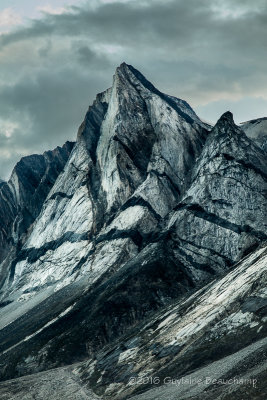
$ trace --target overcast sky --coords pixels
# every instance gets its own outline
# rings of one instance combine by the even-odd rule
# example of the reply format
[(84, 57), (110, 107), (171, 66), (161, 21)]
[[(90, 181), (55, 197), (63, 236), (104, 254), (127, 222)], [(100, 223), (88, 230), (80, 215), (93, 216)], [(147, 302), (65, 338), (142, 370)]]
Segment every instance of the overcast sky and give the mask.
[(225, 110), (233, 111), (236, 122), (267, 116), (267, 76), (266, 72), (267, 58), (267, 0), (130, 0), (126, 1), (98, 0), (1, 0), (0, 5), (0, 177), (7, 179), (13, 165), (24, 155), (44, 151), (64, 143), (67, 139), (75, 140), (78, 127), (96, 94), (110, 86), (115, 67), (124, 61), (133, 65), (161, 90), (188, 101), (200, 117), (214, 123)]

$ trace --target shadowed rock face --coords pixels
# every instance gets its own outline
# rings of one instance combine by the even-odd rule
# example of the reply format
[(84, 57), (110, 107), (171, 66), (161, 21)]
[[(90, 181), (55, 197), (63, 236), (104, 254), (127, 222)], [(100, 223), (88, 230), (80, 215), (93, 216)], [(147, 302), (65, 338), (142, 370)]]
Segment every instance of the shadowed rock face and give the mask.
[[(264, 294), (253, 289), (263, 287), (264, 261), (257, 265), (257, 257), (263, 258), (261, 247), (266, 240), (266, 156), (262, 149), (236, 125), (230, 112), (225, 113), (212, 129), (201, 121), (186, 102), (159, 92), (139, 71), (124, 63), (116, 71), (111, 88), (97, 96), (80, 127), (75, 145), (67, 144), (61, 149), (26, 159), (16, 167), (9, 182), (0, 184), (0, 192), (7, 201), (0, 203), (0, 211), (6, 219), (1, 238), (13, 238), (7, 251), (2, 253), (2, 284), (0, 316), (0, 377), (4, 380), (82, 361), (77, 372), (80, 380), (69, 384), (77, 390), (85, 383), (99, 395), (109, 398), (126, 398), (129, 394), (144, 391), (147, 387), (130, 388), (127, 383), (132, 373), (136, 376), (161, 370), (163, 375), (171, 370), (180, 375), (241, 350), (242, 345), (230, 348), (232, 337), (230, 333), (219, 357), (215, 359), (212, 352), (219, 352), (213, 340), (210, 352), (198, 334), (211, 330), (210, 317), (222, 321), (229, 316), (224, 309), (231, 306), (236, 314), (242, 302), (242, 313), (262, 313), (265, 306)], [(173, 333), (176, 328), (190, 332), (176, 341), (174, 333), (158, 337), (155, 331), (157, 323), (165, 313), (175, 313), (189, 326), (176, 326), (172, 317), (166, 325)], [(209, 297), (221, 296), (224, 285), (229, 285), (229, 302), (210, 309), (202, 328), (201, 316)], [(260, 332), (244, 333), (243, 344), (249, 346), (263, 337), (265, 326), (263, 322)], [(245, 275), (248, 287), (241, 288), (237, 298), (234, 289), (242, 284), (243, 271), (250, 268), (255, 272), (254, 283), (250, 286), (250, 275)], [(141, 339), (145, 358), (134, 358)], [(191, 308), (196, 309), (193, 317), (200, 321), (191, 327)], [(233, 265), (248, 256), (237, 268), (238, 274), (232, 271)], [(226, 274), (227, 278), (223, 285), (216, 281)], [(5, 226), (10, 226), (12, 221), (12, 233), (6, 234)], [(213, 292), (209, 290), (212, 279), (216, 286)], [(184, 354), (183, 346), (189, 346), (189, 351)], [(243, 301), (244, 296), (251, 296), (248, 302)], [(27, 379), (20, 390), (27, 387)], [(2, 388), (8, 390), (7, 382)]]
[[(23, 244), (25, 234), (30, 226), (39, 214), (45, 199), (53, 186), (58, 176), (62, 171), (73, 147), (73, 143), (68, 142), (62, 147), (58, 147), (52, 151), (48, 151), (41, 155), (33, 155), (22, 158), (16, 165), (8, 182), (4, 182), (0, 183), (0, 264), (10, 253), (14, 254), (19, 247)], [(0, 286), (4, 277), (0, 271)]]
[(227, 112), (219, 120), (209, 135), (199, 159), (193, 169), (191, 186), (175, 208), (175, 212), (171, 215), (168, 226), (173, 232), (172, 239), (179, 245), (175, 252), (177, 258), (186, 254), (191, 256), (188, 266), (195, 263), (196, 271), (207, 270), (207, 272), (218, 271), (226, 265), (230, 265), (237, 261), (266, 238), (266, 223), (267, 219), (266, 196), (266, 161), (265, 154), (259, 150), (255, 144), (234, 124), (232, 114)]

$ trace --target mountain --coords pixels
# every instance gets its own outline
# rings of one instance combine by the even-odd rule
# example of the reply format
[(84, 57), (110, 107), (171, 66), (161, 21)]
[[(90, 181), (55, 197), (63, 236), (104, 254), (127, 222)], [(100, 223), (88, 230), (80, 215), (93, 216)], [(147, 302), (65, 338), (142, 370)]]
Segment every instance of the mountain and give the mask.
[(267, 150), (267, 119), (265, 116), (264, 118), (260, 118), (241, 123), (241, 127), (248, 137), (249, 137), (260, 147), (266, 152)]
[[(226, 111), (213, 128), (202, 122), (186, 101), (159, 92), (136, 68), (124, 63), (116, 70), (112, 87), (97, 96), (80, 127), (75, 145), (68, 143), (55, 151), (23, 159), (14, 169), (10, 181), (0, 185), (1, 242), (0, 373), (0, 393), (2, 398), (13, 399), (30, 394), (34, 398), (93, 399), (97, 398), (124, 399), (134, 396), (138, 399), (175, 398), (178, 389), (164, 385), (164, 377), (194, 376), (203, 378), (208, 371), (211, 376), (258, 376), (259, 381), (266, 377), (266, 370), (262, 365), (266, 359), (264, 351), (266, 331), (266, 228), (266, 155), (252, 130), (235, 125), (232, 114)], [(267, 390), (261, 381), (258, 392), (253, 388), (234, 387), (236, 398), (252, 398)], [(179, 387), (180, 398), (203, 398), (203, 387)], [(207, 396), (231, 396), (230, 388), (207, 385)], [(149, 380), (143, 384), (141, 378), (160, 378), (156, 389)], [(245, 367), (239, 361), (245, 355), (248, 361)], [(137, 378), (137, 383), (130, 385), (130, 378)], [(62, 386), (61, 379), (68, 380), (67, 386)]]
[(58, 147), (52, 151), (48, 151), (41, 155), (34, 155), (23, 157), (15, 167), (8, 182), (0, 182), (0, 263), (3, 262), (0, 274), (0, 288), (6, 273), (6, 269), (5, 264), (10, 263), (10, 260), (23, 244), (25, 234), (39, 214), (44, 201), (55, 182), (58, 176), (62, 171), (73, 147), (73, 143), (67, 141), (63, 147)]

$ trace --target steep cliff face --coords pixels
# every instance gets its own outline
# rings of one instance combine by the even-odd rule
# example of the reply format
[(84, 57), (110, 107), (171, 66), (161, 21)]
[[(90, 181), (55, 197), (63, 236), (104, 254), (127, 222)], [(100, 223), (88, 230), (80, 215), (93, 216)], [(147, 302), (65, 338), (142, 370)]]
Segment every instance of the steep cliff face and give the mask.
[(116, 71), (112, 88), (99, 95), (87, 114), (79, 130), (77, 141), (63, 173), (55, 183), (29, 236), (13, 264), (11, 274), (12, 287), (15, 292), (44, 287), (59, 281), (59, 287), (75, 279), (80, 272), (85, 273), (92, 270), (96, 278), (111, 266), (110, 261), (100, 262), (97, 255), (105, 252), (112, 253), (112, 264), (120, 265), (117, 260), (125, 251), (129, 253), (128, 259), (137, 254), (144, 238), (154, 231), (157, 224), (174, 206), (188, 185), (190, 178), (190, 171), (196, 158), (200, 153), (207, 134), (206, 128), (186, 103), (171, 98), (159, 92), (139, 73), (132, 67), (122, 64)]
[[(122, 388), (118, 398), (123, 398), (131, 392), (126, 382), (133, 367), (129, 364), (129, 370), (116, 371), (121, 362), (117, 355), (125, 351), (131, 354), (132, 345), (116, 351), (111, 361), (102, 351), (104, 346), (112, 346), (133, 331), (134, 338), (142, 324), (146, 341), (157, 315), (175, 302), (175, 307), (209, 282), (229, 272), (235, 263), (249, 255), (253, 257), (238, 266), (238, 277), (229, 273), (226, 285), (235, 280), (228, 302), (238, 308), (238, 303), (255, 286), (240, 291), (238, 299), (234, 296), (235, 286), (240, 284), (243, 269), (250, 268), (262, 254), (261, 247), (266, 240), (266, 156), (263, 150), (235, 124), (229, 111), (222, 116), (213, 129), (202, 122), (186, 102), (159, 92), (139, 71), (124, 63), (116, 70), (112, 87), (97, 96), (80, 127), (75, 145), (68, 144), (55, 154), (33, 157), (16, 167), (9, 182), (0, 184), (1, 200), (0, 211), (7, 219), (1, 231), (2, 248), (8, 249), (2, 256), (3, 285), (1, 293), (0, 324), (0, 359), (1, 379), (12, 378), (89, 359), (79, 373), (82, 379), (101, 395), (113, 398), (116, 387), (111, 385), (113, 379)], [(161, 369), (184, 343), (160, 344), (154, 333), (145, 351), (164, 355), (160, 357)], [(198, 313), (197, 304), (210, 296), (219, 296), (222, 286), (219, 282), (213, 293), (209, 291), (209, 285), (189, 301)], [(135, 374), (148, 373), (149, 368), (143, 360)], [(186, 372), (195, 365), (190, 357), (194, 357), (193, 346), (185, 360), (191, 366)], [(260, 270), (256, 267), (255, 283), (265, 268), (262, 261)], [(220, 316), (226, 304), (220, 309), (211, 309), (209, 313)], [(191, 308), (180, 306), (185, 320)], [(190, 327), (190, 335), (198, 335), (198, 325)], [(5, 245), (11, 237), (12, 251)], [(228, 346), (223, 355), (231, 353)], [(156, 359), (155, 369), (160, 367)]]
[(267, 174), (265, 154), (235, 125), (231, 113), (227, 112), (219, 120), (209, 135), (199, 159), (193, 169), (191, 186), (175, 208), (175, 212), (171, 215), (168, 226), (173, 232), (172, 238), (177, 245), (177, 249), (174, 250), (176, 258), (185, 260), (187, 269), (191, 269), (197, 280), (201, 275), (201, 270), (207, 273), (215, 273), (237, 261), (266, 238), (267, 209), (266, 204), (266, 182)]
[(62, 171), (73, 147), (73, 143), (67, 142), (63, 147), (58, 147), (52, 151), (48, 151), (41, 155), (33, 155), (22, 158), (15, 167), (8, 182), (2, 182), (0, 185), (0, 264), (4, 260), (0, 274), (0, 285), (5, 276), (4, 270), (6, 256), (10, 261), (10, 254), (13, 258), (16, 252), (22, 245), (28, 229), (35, 220), (39, 214), (44, 201), (47, 195), (53, 186), (58, 176)]

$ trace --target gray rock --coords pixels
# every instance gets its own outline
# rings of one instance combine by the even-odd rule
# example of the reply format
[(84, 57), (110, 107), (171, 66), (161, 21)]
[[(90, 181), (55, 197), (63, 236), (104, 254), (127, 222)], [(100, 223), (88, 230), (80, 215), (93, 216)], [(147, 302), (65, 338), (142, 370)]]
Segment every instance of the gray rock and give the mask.
[(33, 155), (22, 158), (16, 165), (8, 182), (1, 181), (0, 188), (0, 287), (5, 276), (6, 262), (1, 267), (1, 263), (11, 252), (13, 256), (17, 249), (21, 247), (24, 241), (25, 234), (39, 214), (45, 199), (65, 165), (73, 146), (72, 142), (66, 142), (63, 147), (58, 147), (52, 151), (48, 151), (41, 155)]
[(234, 123), (231, 113), (227, 112), (220, 119), (209, 135), (199, 159), (195, 165), (192, 174), (192, 184), (172, 213), (167, 227), (173, 231), (172, 238), (177, 245), (174, 251), (176, 259), (181, 259), (192, 272), (195, 280), (207, 278), (207, 274), (214, 274), (237, 261), (266, 238), (267, 205), (266, 200), (266, 182), (267, 172), (265, 155)]
[[(81, 363), (75, 370), (80, 382), (69, 381), (71, 393), (87, 396), (92, 394), (80, 392), (80, 385), (94, 390), (100, 397), (123, 399), (132, 394), (148, 390), (148, 386), (128, 386), (130, 377), (149, 376), (159, 370), (161, 378), (172, 372), (172, 376), (190, 374), (197, 368), (225, 359), (233, 353), (262, 339), (266, 330), (264, 290), (266, 267), (263, 245), (266, 240), (266, 155), (245, 127), (246, 133), (234, 124), (232, 113), (226, 112), (213, 128), (202, 122), (185, 101), (162, 93), (134, 68), (124, 63), (116, 70), (112, 87), (97, 96), (79, 129), (76, 143), (50, 153), (25, 159), (16, 167), (9, 182), (1, 182), (0, 191), (2, 282), (0, 316), (0, 378), (5, 380), (53, 369), (52, 381), (65, 374), (59, 367)], [(32, 396), (47, 396), (49, 373), (44, 373), (40, 390), (37, 384), (38, 376), (17, 379), (16, 384), (23, 396), (33, 384)], [(66, 395), (60, 384), (55, 383), (55, 399)], [(5, 397), (10, 389), (8, 382), (0, 387)]]
[(246, 135), (254, 141), (260, 148), (266, 152), (267, 150), (267, 119), (265, 116), (264, 118), (260, 118), (241, 123), (240, 125), (242, 129), (246, 134)]

